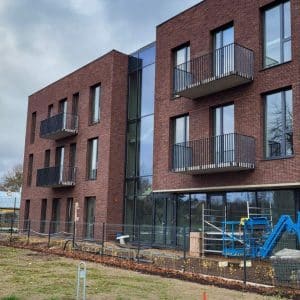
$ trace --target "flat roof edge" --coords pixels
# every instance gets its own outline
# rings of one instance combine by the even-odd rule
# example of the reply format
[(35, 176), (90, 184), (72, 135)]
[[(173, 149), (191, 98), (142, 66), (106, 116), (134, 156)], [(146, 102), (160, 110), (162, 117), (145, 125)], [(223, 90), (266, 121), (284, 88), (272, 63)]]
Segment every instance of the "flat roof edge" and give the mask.
[(120, 51), (113, 49), (109, 51), (97, 58), (78, 68), (71, 72), (58, 79), (53, 82), (52, 82), (38, 90), (29, 95), (28, 97), (30, 97), (39, 93), (62, 80), (83, 69), (90, 65), (94, 63), (113, 53), (117, 53), (128, 56), (128, 54), (123, 53)]
[(207, 1), (208, 0), (201, 0), (200, 2), (180, 12), (172, 17), (157, 25), (156, 28), (158, 28), (172, 20), (177, 17), (198, 6), (203, 4), (203, 3)]

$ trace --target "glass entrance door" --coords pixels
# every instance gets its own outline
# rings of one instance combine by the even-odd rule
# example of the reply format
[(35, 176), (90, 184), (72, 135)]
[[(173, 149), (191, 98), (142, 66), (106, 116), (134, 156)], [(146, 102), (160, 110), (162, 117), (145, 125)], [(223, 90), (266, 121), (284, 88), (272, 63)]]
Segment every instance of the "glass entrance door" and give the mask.
[(215, 108), (213, 112), (213, 122), (214, 150), (214, 163), (217, 164), (229, 162), (233, 162), (235, 159), (235, 151), (234, 126), (234, 104), (229, 104), (231, 105), (222, 106)]
[(219, 77), (229, 73), (234, 70), (234, 28), (235, 27), (231, 26), (224, 29), (217, 31), (214, 36), (214, 64), (215, 76)]
[(59, 184), (63, 182), (64, 164), (64, 147), (59, 147), (57, 148), (56, 149), (56, 167), (58, 167), (59, 175), (58, 173), (59, 179)]
[(174, 245), (176, 238), (175, 214), (174, 213), (175, 207), (175, 203), (172, 197), (166, 197), (164, 198), (159, 198), (155, 199), (154, 224), (154, 238), (153, 240), (154, 244), (163, 245)]

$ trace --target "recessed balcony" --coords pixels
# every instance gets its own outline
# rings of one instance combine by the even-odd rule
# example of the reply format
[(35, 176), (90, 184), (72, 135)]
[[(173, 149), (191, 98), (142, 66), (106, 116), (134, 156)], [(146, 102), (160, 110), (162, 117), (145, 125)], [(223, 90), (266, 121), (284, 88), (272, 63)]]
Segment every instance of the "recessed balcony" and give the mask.
[(173, 145), (173, 159), (172, 172), (190, 174), (203, 174), (225, 172), (240, 171), (251, 170), (255, 168), (255, 138), (235, 133), (229, 134), (199, 139)]
[(253, 51), (237, 44), (230, 44), (203, 56), (199, 57), (177, 66), (174, 69), (174, 94), (188, 98), (195, 99), (199, 98), (222, 91), (248, 83), (253, 80), (253, 66), (254, 58)]
[(40, 129), (40, 137), (42, 138), (56, 140), (65, 138), (71, 136), (76, 135), (78, 132), (78, 116), (73, 114), (61, 113), (58, 114), (50, 117), (42, 121), (41, 120)]
[(51, 167), (39, 169), (37, 171), (37, 178), (36, 185), (39, 187), (51, 187), (55, 188), (60, 187), (70, 187), (75, 186), (76, 168), (74, 167), (54, 166), (56, 167)]

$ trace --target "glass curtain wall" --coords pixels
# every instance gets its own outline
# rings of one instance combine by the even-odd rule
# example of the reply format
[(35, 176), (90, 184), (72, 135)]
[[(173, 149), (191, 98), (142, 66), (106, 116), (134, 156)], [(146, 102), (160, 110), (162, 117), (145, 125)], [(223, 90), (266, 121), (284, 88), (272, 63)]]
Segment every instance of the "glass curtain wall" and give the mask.
[(128, 108), (127, 135), (126, 181), (125, 202), (125, 212), (124, 221), (127, 233), (134, 233), (133, 225), (142, 225), (143, 229), (140, 231), (141, 239), (147, 239), (152, 229), (153, 204), (152, 195), (153, 154), (153, 138), (154, 116), (154, 94), (155, 72), (155, 42), (131, 54), (129, 61), (129, 85)]

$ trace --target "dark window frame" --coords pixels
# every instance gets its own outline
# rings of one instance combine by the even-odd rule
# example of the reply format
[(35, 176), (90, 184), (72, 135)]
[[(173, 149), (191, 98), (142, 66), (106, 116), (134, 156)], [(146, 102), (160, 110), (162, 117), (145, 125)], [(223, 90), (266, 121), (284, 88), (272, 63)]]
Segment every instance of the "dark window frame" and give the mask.
[(51, 151), (52, 150), (48, 149), (46, 151), (45, 149), (44, 156), (44, 168), (48, 168), (50, 167), (51, 157)]
[[(89, 125), (94, 125), (100, 123), (101, 117), (101, 99), (102, 87), (101, 83), (98, 83), (90, 87), (90, 92), (89, 117)], [(95, 92), (98, 87), (99, 89), (99, 104), (98, 109), (99, 111), (97, 119), (93, 119), (95, 111)]]
[[(97, 178), (98, 173), (99, 157), (99, 138), (97, 137), (89, 139), (88, 138), (87, 144), (87, 148), (86, 167), (87, 165), (86, 174), (86, 180), (96, 180)], [(96, 140), (97, 140), (96, 147), (96, 165), (95, 174), (90, 172), (92, 172), (92, 157), (93, 141)]]
[[(279, 0), (265, 6), (261, 8), (262, 30), (262, 48), (263, 46), (262, 53), (263, 57), (262, 58), (262, 65), (263, 69), (267, 69), (287, 63), (291, 61), (293, 56), (292, 49), (292, 31), (290, 37), (286, 38), (284, 36), (284, 25), (285, 21), (284, 16), (284, 4), (288, 2), (290, 2), (290, 6), (292, 1), (288, 0)], [(278, 6), (280, 6), (280, 62), (267, 65), (266, 64), (266, 41), (265, 43), (266, 37), (266, 25), (265, 27), (266, 18), (265, 13), (269, 10), (274, 8)], [(290, 59), (285, 61), (284, 58), (284, 44), (290, 41), (291, 43), (291, 57)], [(292, 18), (291, 16), (290, 22), (292, 28)], [(292, 12), (292, 9), (289, 11)]]
[(30, 127), (31, 125), (30, 132), (30, 144), (33, 144), (35, 142), (36, 126), (37, 117), (37, 113), (36, 111), (32, 113), (31, 118), (31, 123)]
[[(291, 86), (285, 88), (273, 91), (263, 94), (263, 114), (264, 118), (263, 135), (263, 148), (264, 156), (263, 156), (265, 160), (272, 160), (289, 158), (294, 156), (294, 146), (293, 149), (293, 153), (289, 155), (286, 154), (286, 139), (282, 137), (284, 137), (287, 133), (286, 126), (286, 92), (291, 90), (292, 94), (292, 114), (294, 114), (293, 90)], [(278, 93), (282, 94), (281, 95), (281, 113), (282, 125), (283, 129), (281, 137), (281, 142), (280, 144), (282, 149), (284, 149), (284, 154), (282, 154), (283, 152), (278, 156), (268, 156), (267, 151), (266, 143), (267, 133), (267, 97), (274, 94)], [(293, 132), (294, 134), (294, 127), (292, 122), (292, 133)], [(292, 121), (293, 123), (294, 119), (293, 117)]]
[(30, 155), (29, 153), (28, 162), (27, 179), (27, 186), (31, 186), (32, 184), (33, 167), (34, 157), (35, 156), (31, 153)]

